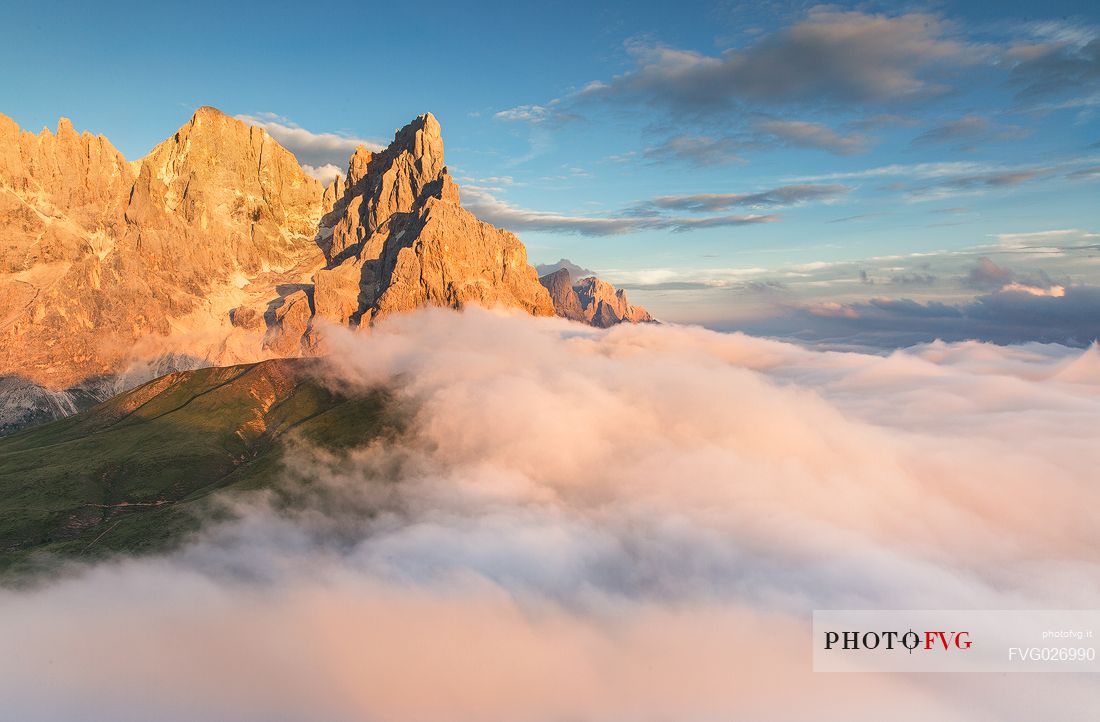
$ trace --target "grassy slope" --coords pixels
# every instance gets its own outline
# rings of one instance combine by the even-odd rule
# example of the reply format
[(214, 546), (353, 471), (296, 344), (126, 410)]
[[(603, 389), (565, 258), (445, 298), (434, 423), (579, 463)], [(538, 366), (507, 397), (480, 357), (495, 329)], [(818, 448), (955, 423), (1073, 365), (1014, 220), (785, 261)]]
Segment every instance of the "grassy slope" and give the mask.
[(311, 379), (309, 360), (291, 359), (170, 374), (71, 417), (0, 439), (0, 575), (30, 570), (44, 551), (71, 558), (89, 558), (114, 551), (148, 551), (163, 549), (182, 538), (211, 512), (203, 502), (213, 491), (254, 489), (266, 485), (277, 475), (288, 441), (298, 437), (334, 450), (360, 444), (391, 428), (382, 392), (357, 397), (337, 394)]

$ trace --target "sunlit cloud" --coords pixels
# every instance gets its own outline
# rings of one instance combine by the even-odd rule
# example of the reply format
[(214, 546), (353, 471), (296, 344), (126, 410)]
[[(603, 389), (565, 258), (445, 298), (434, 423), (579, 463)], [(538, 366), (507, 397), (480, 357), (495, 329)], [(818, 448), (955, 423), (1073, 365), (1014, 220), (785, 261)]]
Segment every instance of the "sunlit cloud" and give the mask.
[(161, 557), (115, 560), (75, 570), (35, 589), (0, 591), (0, 635), (20, 654), (0, 656), (0, 698), (7, 713), (30, 722), (217, 719), (237, 722), (387, 719), (396, 722), (660, 718), (749, 719), (765, 722), (877, 719), (888, 704), (895, 720), (969, 721), (974, 698), (997, 720), (1030, 721), (1041, 693), (1044, 713), (1061, 720), (1100, 705), (1100, 689), (1080, 675), (1044, 675), (1022, 686), (1012, 675), (979, 675), (960, 687), (951, 675), (820, 675), (810, 670), (809, 614), (817, 608), (1091, 608), (1099, 598), (1096, 469), (1100, 456), (1092, 431), (1100, 417), (1097, 349), (936, 343), (888, 355), (813, 351), (793, 344), (669, 325), (596, 330), (557, 319), (434, 309), (392, 318), (368, 334), (335, 334), (327, 375), (345, 391), (386, 387), (409, 416), (405, 432), (337, 457), (302, 446), (271, 484), (297, 498), (294, 507), (272, 505), (264, 495), (238, 496), (225, 508), (238, 518), (209, 528), (180, 551)]
[(330, 180), (334, 177), (333, 168), (338, 170), (346, 168), (349, 157), (358, 145), (362, 145), (372, 151), (381, 151), (386, 146), (377, 142), (352, 136), (329, 132), (314, 132), (304, 129), (288, 119), (272, 113), (238, 114), (237, 119), (249, 124), (263, 128), (278, 142), (292, 152), (303, 166), (310, 168), (307, 172), (321, 180)]

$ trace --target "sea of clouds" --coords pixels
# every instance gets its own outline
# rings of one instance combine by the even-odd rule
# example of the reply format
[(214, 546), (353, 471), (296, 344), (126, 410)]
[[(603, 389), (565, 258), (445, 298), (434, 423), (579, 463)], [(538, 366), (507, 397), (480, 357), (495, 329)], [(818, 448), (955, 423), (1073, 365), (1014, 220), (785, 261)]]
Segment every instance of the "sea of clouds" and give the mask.
[(891, 353), (825, 352), (758, 338), (669, 325), (622, 326), (609, 330), (474, 309), (462, 313), (428, 310), (390, 319), (367, 334), (333, 333), (329, 383), (346, 391), (385, 385), (410, 419), (404, 432), (337, 457), (302, 445), (275, 486), (300, 497), (289, 511), (262, 495), (231, 501), (239, 515), (170, 556), (102, 562), (32, 589), (0, 591), (0, 717), (25, 721), (470, 722), (789, 720), (1092, 720), (1100, 713), (1100, 684), (1090, 675), (837, 675), (812, 672), (812, 609), (1098, 608), (1100, 598), (1100, 350), (1047, 345), (929, 344)]

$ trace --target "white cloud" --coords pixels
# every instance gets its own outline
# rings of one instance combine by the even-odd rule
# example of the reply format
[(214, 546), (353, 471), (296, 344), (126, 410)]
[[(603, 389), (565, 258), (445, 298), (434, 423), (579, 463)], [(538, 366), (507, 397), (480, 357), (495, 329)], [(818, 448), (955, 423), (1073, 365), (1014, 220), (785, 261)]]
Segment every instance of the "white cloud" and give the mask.
[(997, 234), (998, 243), (1004, 247), (1013, 249), (1058, 248), (1069, 248), (1083, 246), (1091, 246), (1100, 244), (1100, 233), (1076, 229), (1053, 229), (1041, 231), (1008, 233)]
[(302, 164), (302, 168), (305, 173), (327, 185), (334, 179), (344, 171), (340, 168), (333, 164), (328, 164), (318, 167)]
[(496, 112), (493, 117), (497, 120), (509, 122), (522, 122), (534, 125), (540, 125), (550, 123), (561, 123), (576, 120), (580, 117), (574, 113), (564, 110), (561, 99), (554, 99), (543, 105), (537, 104), (526, 104)]
[(234, 506), (244, 516), (169, 558), (113, 561), (38, 588), (0, 591), (0, 638), (19, 654), (0, 655), (0, 703), (9, 717), (30, 722), (217, 719), (238, 722), (386, 719), (395, 722), (596, 719), (749, 719), (759, 722), (871, 720), (966, 722), (1082, 719), (1100, 706), (1100, 689), (1088, 675), (975, 675), (962, 686), (952, 675), (822, 675), (811, 672), (809, 625), (813, 608), (1095, 608), (1100, 602), (1096, 425), (1100, 422), (1100, 350), (937, 343), (888, 355), (816, 352), (795, 345), (675, 326), (620, 327), (604, 332), (555, 319), (433, 309), (391, 318), (366, 335), (334, 334), (331, 362), (342, 389), (387, 387), (407, 414), (408, 430), (338, 458), (300, 448), (282, 483), (296, 492), (297, 506), (277, 512), (260, 499)]
[(325, 167), (331, 165), (337, 168), (346, 168), (348, 158), (359, 144), (372, 151), (381, 151), (385, 146), (377, 142), (353, 136), (329, 132), (315, 133), (300, 127), (288, 119), (271, 113), (259, 113), (252, 115), (236, 115), (237, 120), (263, 128), (279, 143), (295, 154), (300, 164), (311, 167), (314, 171), (311, 175), (326, 174)]
[(523, 105), (500, 111), (494, 114), (495, 119), (507, 121), (520, 121), (534, 123), (540, 123), (545, 121), (550, 114), (550, 110), (545, 106), (534, 104), (529, 105)]
[(1017, 282), (1006, 284), (1001, 290), (1003, 292), (1017, 292), (1024, 293), (1035, 296), (1040, 296), (1060, 298), (1065, 296), (1065, 287), (1060, 285), (1054, 285), (1047, 287), (1035, 286)]

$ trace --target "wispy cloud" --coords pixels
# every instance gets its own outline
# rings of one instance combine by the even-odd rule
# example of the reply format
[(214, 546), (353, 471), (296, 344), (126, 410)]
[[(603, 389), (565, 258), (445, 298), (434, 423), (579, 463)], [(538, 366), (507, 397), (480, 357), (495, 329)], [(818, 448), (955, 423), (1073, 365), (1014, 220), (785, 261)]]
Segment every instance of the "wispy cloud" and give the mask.
[[(624, 47), (633, 66), (619, 75), (591, 81), (579, 90), (541, 104), (525, 104), (497, 112), (497, 119), (540, 125), (570, 120), (583, 108), (654, 111), (662, 117), (647, 127), (668, 136), (644, 150), (645, 158), (706, 166), (740, 162), (744, 151), (782, 146), (818, 149), (844, 155), (864, 152), (877, 141), (867, 131), (917, 124), (918, 120), (902, 112), (905, 104), (950, 92), (962, 68), (995, 60), (995, 48), (969, 40), (957, 25), (933, 14), (915, 12), (898, 14), (874, 13), (817, 6), (790, 25), (769, 34), (758, 34), (754, 41), (715, 54), (663, 44), (649, 38), (629, 40)], [(836, 127), (790, 117), (792, 107), (816, 111), (826, 108), (848, 118)]]
[(1100, 31), (1095, 27), (1079, 23), (1041, 22), (1030, 25), (1033, 41), (1019, 43), (1008, 51), (1007, 60), (1012, 63), (1011, 80), (1019, 88), (1018, 97), (1022, 102), (1033, 102), (1049, 98), (1068, 97), (1078, 99), (1094, 96), (1100, 88)]
[(827, 221), (827, 223), (834, 224), (851, 222), (864, 221), (889, 215), (889, 212), (872, 212), (840, 217)]
[(581, 119), (577, 113), (565, 109), (561, 99), (554, 99), (544, 104), (526, 104), (499, 111), (494, 114), (494, 119), (507, 122), (521, 122), (533, 125), (554, 124), (559, 124)]
[(1001, 233), (996, 236), (1000, 245), (1006, 249), (1017, 250), (1044, 250), (1052, 248), (1062, 250), (1072, 249), (1095, 248), (1100, 246), (1100, 233), (1076, 229), (1052, 229), (1042, 231), (1007, 233)]
[(852, 171), (845, 171), (814, 175), (791, 176), (787, 180), (809, 182), (902, 176), (914, 178), (940, 178), (966, 174), (982, 173), (1003, 169), (1003, 166), (973, 161), (946, 161), (909, 164), (890, 164)]
[(656, 218), (650, 221), (651, 227), (662, 228), (668, 228), (675, 232), (686, 232), (702, 228), (708, 228), (751, 225), (762, 223), (770, 223), (779, 220), (779, 216), (772, 214), (751, 214), (749, 215), (727, 215), (702, 218), (668, 217)]
[(680, 233), (707, 228), (743, 226), (777, 221), (779, 216), (768, 214), (727, 215), (704, 217), (691, 217), (663, 215), (653, 212), (640, 213), (635, 209), (618, 216), (590, 216), (572, 215), (521, 208), (499, 199), (488, 189), (475, 186), (465, 186), (462, 191), (465, 206), (481, 219), (509, 230), (549, 231), (594, 236), (618, 235), (646, 230), (664, 230)]
[(1020, 139), (1028, 136), (1031, 130), (1018, 126), (1000, 125), (994, 123), (987, 118), (976, 114), (969, 114), (940, 124), (917, 136), (913, 141), (914, 145), (952, 144), (964, 149), (972, 148), (980, 143), (998, 140)]
[(468, 185), (462, 188), (463, 204), (480, 219), (509, 230), (555, 231), (593, 236), (616, 235), (638, 230), (640, 225), (636, 219), (626, 218), (577, 216), (522, 208), (499, 199), (487, 189)]
[(930, 184), (914, 186), (906, 190), (906, 197), (913, 201), (926, 201), (957, 197), (963, 194), (979, 193), (993, 189), (1003, 189), (1010, 188), (1041, 179), (1055, 177), (1058, 169), (1050, 167), (1033, 167), (1014, 170), (1004, 170), (985, 172), (969, 175), (961, 175), (949, 177)]
[(377, 142), (349, 135), (330, 132), (314, 132), (304, 129), (285, 117), (266, 112), (251, 115), (243, 114), (235, 116), (239, 120), (264, 129), (277, 141), (293, 153), (306, 171), (322, 180), (330, 180), (339, 169), (347, 167), (348, 158), (358, 145), (362, 145), (373, 151), (381, 150), (386, 146)]
[(871, 142), (870, 138), (860, 133), (852, 133), (844, 135), (820, 123), (806, 121), (784, 120), (769, 120), (756, 123), (757, 129), (766, 135), (770, 135), (783, 144), (795, 147), (820, 149), (841, 155), (849, 155), (865, 151)]
[(848, 193), (852, 188), (838, 184), (830, 184), (820, 185), (805, 184), (801, 185), (789, 185), (752, 193), (703, 194), (659, 196), (646, 203), (643, 207), (669, 210), (699, 212), (717, 212), (736, 207), (771, 207), (792, 206), (811, 201), (831, 200)]
[(997, 190), (1007, 190), (1038, 181), (1087, 181), (1093, 178), (1091, 170), (1098, 161), (1094, 156), (1042, 165), (1009, 165), (972, 161), (955, 161), (912, 164), (894, 164), (858, 170), (787, 178), (791, 182), (812, 182), (894, 178), (886, 189), (898, 192), (911, 201), (935, 201), (966, 195), (974, 195)]
[(657, 145), (646, 149), (643, 154), (645, 158), (659, 162), (683, 162), (700, 167), (729, 165), (743, 162), (740, 152), (747, 147), (745, 143), (732, 138), (690, 134), (681, 134), (669, 138)]

